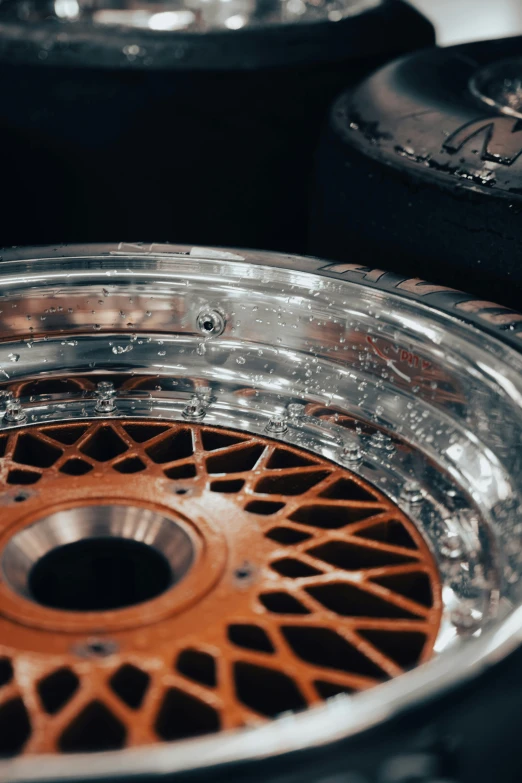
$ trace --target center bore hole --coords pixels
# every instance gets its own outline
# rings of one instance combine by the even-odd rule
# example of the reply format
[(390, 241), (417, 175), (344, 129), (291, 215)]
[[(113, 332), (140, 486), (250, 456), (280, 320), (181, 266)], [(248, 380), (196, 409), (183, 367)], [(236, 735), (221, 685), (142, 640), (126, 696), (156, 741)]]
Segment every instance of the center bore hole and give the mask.
[(168, 561), (164, 555), (156, 549), (142, 542), (118, 537), (90, 538), (60, 546), (50, 551), (34, 564), (29, 574), (29, 591), (35, 601), (50, 608), (74, 611), (104, 611), (118, 609), (142, 603), (156, 597), (167, 590), (175, 581)]

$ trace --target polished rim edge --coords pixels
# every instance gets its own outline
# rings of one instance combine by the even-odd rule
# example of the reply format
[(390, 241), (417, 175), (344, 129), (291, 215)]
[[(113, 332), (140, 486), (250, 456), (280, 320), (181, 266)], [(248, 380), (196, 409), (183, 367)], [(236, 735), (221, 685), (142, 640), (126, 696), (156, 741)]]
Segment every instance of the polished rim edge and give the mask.
[[(345, 24), (351, 26), (352, 17), (359, 17), (364, 24), (373, 25), (373, 13), (386, 4), (387, 0), (350, 0), (348, 5), (334, 0), (331, 9), (311, 5), (312, 13), (302, 15), (300, 9), (306, 5), (301, 0), (293, 5), (298, 11), (287, 18), (249, 24), (240, 13), (233, 14), (230, 27), (188, 28), (171, 31), (136, 28), (113, 24), (99, 25), (81, 21), (32, 23), (0, 18), (0, 59), (10, 63), (20, 62), (45, 66), (64, 66), (145, 69), (152, 67), (173, 70), (216, 68), (221, 70), (295, 66), (306, 61), (312, 52), (317, 59), (317, 39), (327, 40), (327, 61), (346, 59), (347, 46)], [(350, 57), (368, 57), (367, 44), (364, 51), (355, 48), (352, 40), (348, 48)], [(256, 46), (245, 46), (246, 41), (252, 41)], [(289, 47), (288, 41), (296, 45)]]
[(311, 256), (280, 254), (276, 252), (220, 247), (219, 248), (161, 243), (121, 242), (112, 244), (38, 246), (25, 248), (9, 248), (2, 252), (2, 268), (7, 276), (12, 269), (17, 278), (38, 268), (38, 265), (76, 259), (80, 261), (87, 256), (99, 259), (111, 257), (131, 258), (142, 263), (142, 272), (146, 271), (147, 262), (173, 263), (193, 260), (242, 262), (255, 266), (277, 267), (289, 271), (298, 269), (307, 275), (318, 275), (322, 278), (360, 285), (383, 292), (392, 297), (414, 301), (427, 312), (442, 312), (446, 316), (479, 328), (515, 348), (518, 354), (522, 345), (522, 313), (498, 303), (485, 301), (458, 289), (439, 284), (434, 284), (421, 278), (397, 274), (380, 268), (362, 264), (326, 260)]
[[(401, 687), (403, 679), (380, 686), (377, 698), (372, 693), (357, 695), (357, 710), (346, 712), (344, 699), (309, 711), (305, 714), (279, 719), (275, 725), (257, 729), (255, 743), (249, 744), (245, 734), (240, 741), (232, 736), (227, 738), (227, 747), (216, 748), (214, 739), (200, 740), (201, 746), (213, 751), (208, 763), (213, 764), (231, 760), (261, 757), (274, 752), (270, 745), (277, 735), (278, 752), (294, 750), (311, 744), (316, 745), (346, 736), (376, 723), (386, 714), (396, 712), (468, 678), (517, 645), (522, 637), (518, 624), (522, 617), (519, 609), (497, 627), (483, 633), (480, 638), (464, 648), (457, 646), (449, 659), (444, 656), (407, 675), (408, 687)], [(328, 421), (319, 421), (303, 407), (305, 401), (290, 403), (295, 407), (275, 406), (267, 397), (264, 408), (257, 410), (253, 421), (246, 421), (245, 409), (241, 407), (242, 425), (246, 431), (271, 433), (284, 442), (292, 443), (297, 436), (305, 435), (327, 457), (342, 464), (351, 459), (350, 470), (357, 463), (362, 476), (374, 480), (380, 471), (390, 482), (397, 481), (395, 490), (386, 489), (410, 513), (413, 506), (419, 504), (419, 520), (422, 528), (422, 510), (434, 505), (429, 487), (407, 486), (401, 471), (400, 460), (396, 456), (400, 451), (393, 442), (383, 449), (382, 438), (390, 437), (382, 423), (372, 434), (351, 433), (347, 442), (346, 431), (331, 419), (332, 409), (327, 412)], [(165, 415), (168, 409), (174, 418), (185, 419), (191, 410), (204, 408), (205, 422), (225, 426), (235, 407), (223, 392), (215, 401), (204, 386), (195, 395), (188, 390), (176, 395), (158, 395), (161, 399), (155, 412), (155, 402), (141, 402), (138, 395), (119, 393), (116, 405), (123, 415)], [(7, 429), (20, 424), (16, 411), (36, 422), (42, 417), (47, 422), (55, 416), (63, 420), (64, 400), (22, 400), (22, 405), (6, 398), (3, 426)], [(191, 766), (180, 745), (175, 752), (167, 748), (155, 750), (153, 764), (138, 751), (127, 751), (128, 759), (132, 759), (133, 771), (153, 771), (155, 766), (181, 770)], [(90, 398), (67, 402), (67, 418), (84, 415), (78, 407), (88, 408), (96, 416), (100, 398), (99, 390), (94, 389)], [(349, 269), (322, 262), (320, 269), (339, 275), (354, 274), (370, 280), (370, 284), (379, 281), (369, 268), (345, 264)], [(108, 754), (94, 762), (90, 756), (88, 774), (96, 775), (121, 766), (121, 756)], [(198, 249), (191, 256), (211, 260), (245, 260), (245, 256), (227, 251), (206, 251)], [(10, 780), (31, 780), (29, 761), (16, 761), (8, 764)], [(448, 293), (456, 312), (460, 316), (458, 305), (474, 300), (442, 287), (430, 287), (426, 294)], [(54, 759), (45, 759), (46, 775), (58, 778), (66, 776)], [(466, 505), (475, 516), (476, 511), (466, 498), (459, 494), (458, 505)], [(516, 329), (518, 322), (508, 310), (501, 326), (514, 321)], [(502, 355), (504, 351), (500, 343), (490, 346), (492, 353)], [(256, 254), (261, 264), (270, 263), (270, 255)], [(318, 263), (305, 258), (304, 265), (317, 267)], [(467, 310), (480, 318), (481, 308)], [(164, 254), (150, 250), (144, 251), (151, 257)], [(358, 451), (366, 456), (362, 459), (352, 459)], [(488, 317), (492, 308), (485, 307), (482, 311)], [(412, 289), (420, 287), (423, 281), (415, 281)], [(469, 527), (472, 531), (476, 526), (476, 516)], [(508, 337), (513, 343), (518, 337), (508, 333)], [(163, 249), (168, 258), (174, 250)], [(180, 256), (186, 251), (177, 249), (173, 252)], [(129, 250), (115, 250), (128, 256)], [(69, 762), (82, 763), (80, 757)], [(62, 408), (54, 414), (54, 405)], [(502, 312), (502, 308), (497, 308), (495, 315)], [(468, 628), (474, 633), (475, 629), (472, 624)], [(366, 457), (377, 452), (378, 457)]]

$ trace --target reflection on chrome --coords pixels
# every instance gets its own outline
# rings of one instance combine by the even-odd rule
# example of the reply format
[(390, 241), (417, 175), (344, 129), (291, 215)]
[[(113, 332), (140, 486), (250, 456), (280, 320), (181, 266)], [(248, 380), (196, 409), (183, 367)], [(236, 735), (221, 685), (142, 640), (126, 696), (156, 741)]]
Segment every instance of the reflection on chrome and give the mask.
[(479, 69), (472, 77), (469, 84), (472, 94), (493, 110), (522, 119), (522, 58), (518, 57), (505, 60), (501, 60), (492, 64)]
[(256, 0), (181, 0), (0, 0), (0, 21), (83, 23), (101, 26), (121, 26), (133, 29), (167, 32), (178, 31), (192, 31), (197, 32), (213, 29), (237, 30), (249, 26), (269, 25), (317, 21), (325, 19), (334, 22), (381, 4), (384, 0)]

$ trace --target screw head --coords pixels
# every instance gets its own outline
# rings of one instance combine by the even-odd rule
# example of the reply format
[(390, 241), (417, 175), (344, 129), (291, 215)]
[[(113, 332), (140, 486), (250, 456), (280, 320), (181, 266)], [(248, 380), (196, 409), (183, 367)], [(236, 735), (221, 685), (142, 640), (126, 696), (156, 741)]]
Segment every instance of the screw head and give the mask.
[(265, 429), (267, 433), (268, 432), (274, 434), (282, 434), (287, 431), (288, 427), (286, 417), (282, 415), (274, 415), (269, 421)]
[(341, 459), (343, 463), (352, 464), (356, 464), (362, 462), (362, 452), (358, 444), (354, 442), (351, 442), (344, 445), (341, 452)]
[(6, 423), (19, 423), (23, 422), (27, 419), (27, 415), (23, 409), (20, 400), (11, 398), (6, 400), (6, 406), (3, 418)]
[(370, 441), (370, 446), (373, 448), (389, 452), (394, 451), (394, 447), (393, 442), (391, 437), (379, 430), (371, 436)]
[(205, 417), (207, 411), (207, 407), (201, 399), (197, 396), (193, 396), (190, 401), (185, 407), (182, 412), (182, 416), (187, 419), (192, 420), (199, 420)]
[(255, 575), (256, 570), (253, 564), (248, 561), (244, 561), (240, 566), (236, 567), (233, 574), (236, 585), (241, 588), (246, 587), (251, 583)]
[(107, 381), (101, 381), (97, 384), (95, 393), (97, 400), (95, 407), (95, 412), (101, 414), (112, 413), (115, 409), (115, 405), (114, 398), (116, 393), (113, 382)]
[(23, 488), (25, 489), (13, 487), (13, 488), (2, 493), (0, 500), (0, 505), (20, 504), (33, 497), (37, 497), (38, 493), (35, 489)]
[(460, 631), (470, 633), (476, 631), (480, 626), (484, 614), (469, 601), (463, 601), (450, 612), (450, 619), (453, 625)]
[(404, 486), (401, 492), (401, 499), (410, 504), (421, 504), (424, 500), (425, 492), (417, 481), (408, 481)]
[(79, 656), (85, 658), (101, 658), (108, 657), (117, 653), (119, 649), (118, 644), (110, 639), (96, 638), (93, 637), (86, 640), (86, 642), (76, 645), (72, 650)]
[(204, 309), (197, 315), (197, 327), (200, 333), (207, 337), (215, 337), (220, 335), (224, 332), (226, 323), (222, 314), (217, 310)]
[(304, 404), (296, 403), (292, 403), (287, 406), (286, 410), (287, 414), (290, 419), (300, 419), (305, 415), (306, 407)]
[(113, 383), (109, 381), (99, 381), (96, 386), (96, 395), (102, 398), (105, 397), (110, 397), (114, 396), (115, 392)]
[(448, 531), (439, 539), (439, 551), (442, 556), (450, 560), (460, 560), (463, 556), (463, 548), (461, 539), (459, 535)]

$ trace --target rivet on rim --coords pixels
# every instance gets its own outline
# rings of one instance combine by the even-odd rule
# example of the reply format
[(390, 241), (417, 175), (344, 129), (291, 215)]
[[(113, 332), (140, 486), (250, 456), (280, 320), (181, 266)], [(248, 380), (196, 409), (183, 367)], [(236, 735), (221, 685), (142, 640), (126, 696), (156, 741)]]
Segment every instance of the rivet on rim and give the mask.
[(464, 555), (461, 537), (457, 534), (449, 531), (442, 535), (439, 541), (439, 550), (441, 555), (446, 558), (452, 560), (460, 560)]
[(274, 434), (282, 434), (286, 432), (288, 428), (287, 422), (287, 418), (282, 414), (278, 414), (271, 417), (265, 429), (267, 433), (268, 432)]
[(414, 481), (408, 481), (404, 486), (401, 492), (401, 499), (410, 504), (419, 504), (423, 502), (425, 497), (424, 491), (418, 482)]
[(95, 412), (99, 414), (105, 414), (114, 412), (115, 406), (114, 398), (116, 393), (112, 382), (106, 381), (102, 381), (97, 384), (95, 393), (97, 398), (97, 401), (95, 407)]
[(190, 420), (202, 420), (206, 414), (208, 406), (202, 399), (196, 395), (194, 395), (185, 407), (182, 412), (183, 417)]
[(483, 617), (483, 613), (473, 605), (473, 603), (469, 601), (462, 601), (461, 604), (453, 609), (450, 614), (450, 618), (452, 623), (459, 631), (464, 632), (471, 633), (475, 631), (480, 627)]
[(27, 415), (23, 409), (19, 399), (8, 398), (5, 403), (6, 407), (3, 417), (4, 422), (9, 423), (19, 423), (23, 422), (27, 419)]
[(201, 403), (207, 407), (216, 399), (211, 387), (207, 386), (200, 386), (195, 389), (195, 396), (199, 399)]
[(304, 417), (306, 409), (306, 405), (299, 403), (292, 403), (288, 405), (286, 410), (288, 418), (293, 421), (297, 421)]
[(198, 314), (197, 321), (197, 328), (202, 334), (208, 337), (213, 336), (213, 337), (221, 335), (224, 332), (226, 323), (222, 314), (217, 310), (204, 309)]
[(391, 437), (387, 435), (381, 431), (376, 431), (371, 437), (369, 443), (372, 448), (378, 449), (390, 452), (394, 450), (394, 446)]
[(353, 465), (362, 462), (362, 452), (360, 448), (356, 442), (352, 442), (344, 445), (341, 452), (341, 461), (345, 464)]

